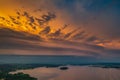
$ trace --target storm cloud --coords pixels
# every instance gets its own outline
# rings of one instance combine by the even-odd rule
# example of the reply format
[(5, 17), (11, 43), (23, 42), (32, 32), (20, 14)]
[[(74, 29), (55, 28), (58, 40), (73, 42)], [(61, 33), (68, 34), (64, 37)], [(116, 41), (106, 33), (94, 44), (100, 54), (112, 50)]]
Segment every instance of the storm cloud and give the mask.
[[(17, 52), (22, 50), (23, 54), (36, 55), (50, 55), (48, 54), (55, 55), (70, 55), (89, 56), (93, 56), (99, 58), (110, 58), (116, 58), (120, 57), (120, 25), (119, 20), (120, 22), (120, 1), (116, 0), (63, 0), (10, 0), (4, 0), (6, 1), (1, 1), (0, 10), (0, 54), (4, 53), (8, 53), (10, 51), (15, 54), (20, 54)], [(9, 8), (9, 10), (6, 9)], [(15, 5), (12, 4), (14, 3)]]

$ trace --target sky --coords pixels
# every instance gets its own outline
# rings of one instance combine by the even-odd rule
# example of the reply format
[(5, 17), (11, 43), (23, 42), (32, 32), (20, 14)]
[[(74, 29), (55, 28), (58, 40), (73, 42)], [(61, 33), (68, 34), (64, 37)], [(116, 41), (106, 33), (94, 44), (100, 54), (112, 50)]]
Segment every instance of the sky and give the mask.
[(97, 58), (115, 60), (119, 61), (120, 55), (120, 23), (119, 24), (120, 18), (120, 1), (118, 0), (3, 0), (5, 1), (0, 1), (0, 54), (21, 55), (67, 55), (88, 56)]

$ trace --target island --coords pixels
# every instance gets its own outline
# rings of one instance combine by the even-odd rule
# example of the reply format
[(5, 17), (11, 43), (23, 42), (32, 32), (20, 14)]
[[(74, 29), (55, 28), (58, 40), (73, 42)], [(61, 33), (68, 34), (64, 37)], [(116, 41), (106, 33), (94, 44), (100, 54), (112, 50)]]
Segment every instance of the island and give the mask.
[(66, 70), (70, 68), (64, 66), (59, 68), (61, 69), (59, 70)]

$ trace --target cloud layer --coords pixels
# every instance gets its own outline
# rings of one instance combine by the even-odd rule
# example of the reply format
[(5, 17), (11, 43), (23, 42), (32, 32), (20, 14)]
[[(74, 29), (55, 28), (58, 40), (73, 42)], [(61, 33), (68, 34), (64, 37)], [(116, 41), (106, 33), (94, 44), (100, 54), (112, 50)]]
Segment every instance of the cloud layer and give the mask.
[[(1, 54), (7, 54), (10, 52), (15, 54), (19, 54), (18, 51), (23, 53), (21, 54), (38, 55), (46, 54), (49, 55), (49, 54), (56, 55), (70, 55), (89, 56), (93, 56), (99, 58), (107, 57), (108, 58), (116, 58), (120, 57), (120, 30), (119, 23), (120, 15), (119, 6), (120, 2), (115, 0), (116, 1), (110, 0), (97, 0), (99, 1), (93, 0), (50, 0), (25, 0), (27, 1), (21, 0), (11, 0), (11, 2), (8, 1), (10, 0), (4, 0), (6, 1), (1, 1), (0, 20), (0, 48)], [(6, 8), (10, 8), (7, 11)], [(15, 5), (12, 4), (14, 3)]]

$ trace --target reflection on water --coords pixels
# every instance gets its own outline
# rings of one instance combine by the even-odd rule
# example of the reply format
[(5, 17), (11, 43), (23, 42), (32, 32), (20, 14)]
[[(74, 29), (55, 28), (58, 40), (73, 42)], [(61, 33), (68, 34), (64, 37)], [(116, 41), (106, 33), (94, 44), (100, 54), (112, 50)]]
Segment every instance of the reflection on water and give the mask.
[(16, 72), (23, 72), (23, 73), (31, 75), (33, 77), (39, 78), (37, 79), (40, 80), (120, 80), (120, 70), (116, 69), (107, 69), (103, 68), (91, 67), (87, 67), (73, 66), (69, 66), (69, 69), (67, 70), (61, 70), (58, 68), (43, 68), (45, 67), (39, 68), (28, 70), (20, 70)]

